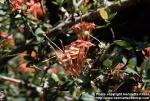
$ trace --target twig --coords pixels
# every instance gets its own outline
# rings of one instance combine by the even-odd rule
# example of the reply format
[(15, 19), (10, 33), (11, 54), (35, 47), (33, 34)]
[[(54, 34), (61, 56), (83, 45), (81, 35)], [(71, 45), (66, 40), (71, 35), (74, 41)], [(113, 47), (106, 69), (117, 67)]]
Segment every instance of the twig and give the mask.
[[(116, 3), (114, 3), (108, 6), (107, 9), (110, 9), (112, 11), (117, 11), (124, 8), (134, 5), (140, 2), (142, 0), (121, 0), (121, 7), (120, 4)], [(75, 17), (75, 22), (74, 22), (71, 20), (63, 22), (62, 22), (56, 26), (51, 29), (48, 29), (47, 34), (50, 34), (55, 31), (60, 29), (61, 28), (72, 26), (73, 24), (81, 21), (81, 17)], [(100, 19), (99, 15), (98, 12), (99, 14), (99, 9), (96, 10), (91, 12), (90, 12), (86, 14), (82, 15), (82, 20), (84, 21), (88, 21), (89, 22), (93, 21), (98, 18)]]
[(26, 85), (29, 87), (34, 87), (35, 88), (40, 87), (38, 88), (42, 89), (42, 87), (29, 83), (24, 82), (24, 81), (12, 78), (0, 75), (0, 80), (9, 81), (11, 83), (17, 84)]
[(117, 86), (114, 90), (113, 92), (117, 92), (117, 90), (125, 83), (123, 82)]
[(77, 2), (76, 0), (71, 1), (73, 2), (73, 6), (74, 6), (76, 10), (78, 10), (80, 5), (82, 4), (84, 0), (81, 0)]

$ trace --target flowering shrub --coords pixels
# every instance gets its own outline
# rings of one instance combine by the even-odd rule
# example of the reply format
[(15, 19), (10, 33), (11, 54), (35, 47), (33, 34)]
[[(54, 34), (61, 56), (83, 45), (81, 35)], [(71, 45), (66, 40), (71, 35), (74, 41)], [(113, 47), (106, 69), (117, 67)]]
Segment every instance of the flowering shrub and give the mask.
[[(125, 36), (117, 37), (117, 31), (113, 30), (117, 24), (111, 21), (116, 18), (117, 13), (114, 13), (115, 10), (110, 10), (108, 5), (117, 5), (121, 0), (116, 0), (112, 2), (106, 0), (102, 1), (92, 0), (71, 0), (73, 1), (65, 0), (0, 0), (0, 101), (6, 99), (9, 101), (23, 101), (25, 100), (34, 101), (38, 100), (43, 101), (97, 101), (95, 94), (98, 93), (135, 93), (150, 92), (150, 82), (149, 84), (150, 76), (150, 47), (149, 40), (140, 41), (129, 38), (123, 38)], [(105, 34), (109, 40), (112, 36), (112, 41), (103, 40)], [(120, 18), (116, 20), (120, 22)], [(145, 37), (149, 38), (149, 36), (143, 36)]]
[[(87, 56), (86, 56), (88, 51), (91, 46), (93, 46), (95, 45), (90, 42), (90, 37), (89, 33), (90, 34), (92, 29), (95, 29), (95, 24), (91, 23), (82, 22), (77, 24), (76, 24), (70, 29), (73, 29), (77, 35), (78, 37), (78, 39), (70, 44), (70, 45), (65, 46), (64, 52), (60, 53), (62, 52), (56, 52), (56, 54), (60, 63), (61, 64), (62, 64), (65, 69), (66, 70), (70, 72), (72, 74), (76, 74), (81, 72), (84, 64), (87, 58)], [(87, 35), (84, 33), (87, 32)]]

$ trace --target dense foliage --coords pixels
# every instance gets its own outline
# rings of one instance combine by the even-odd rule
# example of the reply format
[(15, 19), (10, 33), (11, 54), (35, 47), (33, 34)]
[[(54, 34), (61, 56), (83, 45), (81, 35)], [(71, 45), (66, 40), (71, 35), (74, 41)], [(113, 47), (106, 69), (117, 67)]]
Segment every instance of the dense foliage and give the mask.
[(150, 48), (149, 35), (141, 33), (140, 40), (138, 35), (133, 34), (131, 38), (129, 34), (127, 37), (118, 31), (117, 29), (124, 30), (119, 27), (124, 25), (116, 25), (121, 22), (124, 23), (122, 19), (119, 23), (118, 10), (124, 2), (124, 0), (57, 0), (0, 0), (0, 101), (2, 99), (10, 101), (84, 101), (96, 101), (95, 96), (95, 92), (104, 92), (102, 93), (113, 92), (115, 93), (120, 92), (150, 92)]

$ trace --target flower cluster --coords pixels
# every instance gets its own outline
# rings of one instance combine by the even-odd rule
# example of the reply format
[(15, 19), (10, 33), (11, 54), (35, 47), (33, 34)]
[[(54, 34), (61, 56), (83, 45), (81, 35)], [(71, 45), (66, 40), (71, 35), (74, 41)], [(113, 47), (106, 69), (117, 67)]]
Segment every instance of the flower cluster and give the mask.
[(1, 41), (2, 43), (0, 45), (1, 47), (5, 48), (7, 45), (8, 44), (14, 45), (14, 43), (15, 45), (14, 40), (12, 35), (8, 35), (8, 32), (1, 32), (0, 35), (0, 39), (1, 37), (3, 41)]
[[(64, 68), (67, 71), (71, 74), (76, 74), (80, 73), (83, 68), (87, 57), (87, 53), (90, 47), (95, 45), (90, 42), (90, 38), (89, 34), (91, 34), (92, 29), (95, 29), (95, 24), (93, 23), (82, 22), (77, 24), (76, 24), (70, 28), (78, 35), (78, 39), (70, 44), (66, 46), (65, 47), (64, 53), (63, 53), (59, 51), (56, 52), (57, 57), (59, 62)], [(85, 35), (85, 32), (87, 32), (89, 33)]]
[(78, 39), (87, 40), (91, 39), (90, 38), (90, 35), (92, 30), (95, 29), (95, 24), (93, 23), (81, 22), (83, 23), (79, 23), (71, 27), (72, 30), (78, 35)]
[(87, 52), (90, 47), (95, 45), (93, 44), (90, 42), (89, 42), (82, 40), (77, 40), (73, 42), (69, 45), (64, 47), (66, 48), (65, 49), (64, 53), (59, 52), (59, 53), (57, 52), (56, 54), (58, 58), (60, 64), (63, 65), (64, 69), (68, 71), (69, 73), (74, 74), (79, 73), (81, 71), (82, 67), (84, 64), (86, 57)]
[(45, 9), (43, 7), (43, 0), (10, 0), (11, 6), (12, 4), (12, 9), (13, 11), (18, 10), (19, 10), (32, 13), (33, 14), (35, 18), (37, 18), (43, 15), (44, 13), (45, 15)]

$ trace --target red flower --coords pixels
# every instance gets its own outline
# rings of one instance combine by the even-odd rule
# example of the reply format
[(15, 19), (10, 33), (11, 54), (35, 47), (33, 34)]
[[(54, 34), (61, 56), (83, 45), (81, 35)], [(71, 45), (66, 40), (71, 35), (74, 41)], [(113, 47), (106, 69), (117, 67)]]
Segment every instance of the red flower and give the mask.
[(14, 11), (18, 9), (22, 10), (20, 9), (22, 9), (22, 4), (26, 1), (24, 0), (10, 0), (12, 7), (13, 8), (12, 11)]
[(145, 58), (150, 58), (150, 47), (146, 47), (148, 48), (144, 48), (144, 50), (143, 54)]
[(8, 32), (1, 32), (0, 35), (1, 38), (5, 38), (2, 40), (4, 40), (0, 45), (1, 46), (5, 48), (7, 45), (8, 44), (15, 45), (14, 40), (12, 35), (8, 36)]
[(4, 37), (3, 38), (7, 37), (8, 33), (9, 32), (1, 32), (0, 35), (0, 37)]
[[(46, 9), (42, 8), (43, 4), (43, 0), (10, 0), (10, 2), (12, 6), (13, 10), (12, 8), (12, 11), (19, 10), (17, 9), (22, 10), (27, 12), (31, 12), (34, 16), (36, 18), (37, 18), (43, 15), (44, 13), (45, 15), (45, 10)], [(23, 8), (23, 5), (26, 5), (27, 7), (28, 8)]]
[(48, 72), (52, 74), (56, 74), (57, 72), (57, 71), (56, 67), (55, 67), (48, 69)]
[(83, 66), (85, 62), (88, 49), (92, 46), (94, 45), (90, 42), (82, 40), (77, 40), (73, 42), (69, 45), (65, 46), (65, 50), (64, 53), (61, 52), (57, 50), (56, 54), (59, 62), (64, 68), (65, 70), (71, 74), (76, 74), (80, 73), (83, 68)]
[(92, 30), (95, 29), (95, 24), (93, 23), (82, 22), (77, 24), (76, 24), (70, 28), (78, 35), (78, 39), (70, 44), (66, 46), (65, 47), (64, 53), (61, 53), (63, 52), (57, 50), (56, 53), (56, 55), (60, 64), (63, 66), (66, 71), (73, 75), (75, 74), (79, 74), (83, 69), (87, 56), (87, 53), (90, 47), (95, 45), (90, 42), (90, 35)]
[(12, 45), (15, 45), (15, 43), (12, 35), (7, 38), (7, 42)]
[(24, 72), (32, 73), (35, 72), (35, 69), (32, 68), (27, 66), (27, 62), (25, 61), (20, 61), (19, 64), (20, 69)]
[(124, 66), (121, 66), (120, 62), (114, 69), (116, 70), (120, 70), (123, 69)]
[(45, 15), (45, 10), (41, 7), (41, 3), (37, 1), (39, 1), (40, 0), (33, 1), (35, 0), (29, 0), (31, 1), (27, 3), (28, 7), (30, 8), (27, 10), (33, 14), (35, 18), (37, 18), (43, 15), (44, 13)]
[(32, 51), (31, 55), (34, 59), (37, 55), (35, 51)]
[[(95, 27), (96, 27), (94, 23), (83, 22), (76, 24), (74, 26), (71, 27), (72, 30), (78, 35), (78, 39), (89, 40), (90, 36), (88, 34), (91, 34), (91, 31), (96, 28)], [(87, 35), (86, 35), (87, 34)]]

